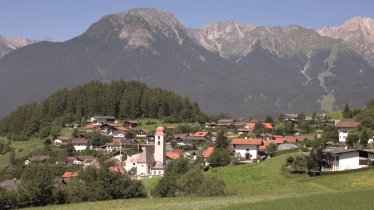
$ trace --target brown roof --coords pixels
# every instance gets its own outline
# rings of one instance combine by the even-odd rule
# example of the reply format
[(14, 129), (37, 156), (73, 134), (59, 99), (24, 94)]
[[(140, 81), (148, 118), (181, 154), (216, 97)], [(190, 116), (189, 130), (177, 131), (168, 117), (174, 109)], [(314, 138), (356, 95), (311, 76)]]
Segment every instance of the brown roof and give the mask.
[(60, 136), (56, 139), (58, 139), (62, 141), (68, 141), (69, 139), (69, 137), (65, 136)]
[(118, 127), (114, 128), (120, 131), (128, 131), (129, 129), (125, 127), (119, 126), (121, 127)]
[(262, 145), (263, 141), (262, 139), (249, 139), (237, 138), (233, 138), (231, 142), (231, 145)]
[(121, 145), (121, 140), (120, 139), (117, 139), (113, 140), (113, 142), (107, 142), (106, 145), (108, 147), (120, 147)]
[(334, 125), (338, 128), (355, 128), (359, 126), (360, 124), (360, 122), (338, 122)]
[(72, 143), (73, 145), (78, 144), (83, 144), (87, 145), (88, 144), (88, 140), (83, 138), (74, 138), (73, 140), (72, 138)]
[(214, 151), (214, 147), (208, 147), (207, 149), (202, 152), (202, 156), (205, 158), (211, 157), (210, 156), (213, 152)]
[(65, 159), (68, 161), (73, 161), (77, 160), (77, 157), (69, 156)]
[(87, 159), (97, 159), (93, 156), (77, 156), (77, 159), (81, 161), (83, 161)]
[(172, 136), (176, 139), (177, 138), (183, 138), (188, 136), (188, 134), (176, 134)]
[(91, 129), (96, 127), (96, 126), (92, 124), (88, 124), (84, 127), (87, 129)]

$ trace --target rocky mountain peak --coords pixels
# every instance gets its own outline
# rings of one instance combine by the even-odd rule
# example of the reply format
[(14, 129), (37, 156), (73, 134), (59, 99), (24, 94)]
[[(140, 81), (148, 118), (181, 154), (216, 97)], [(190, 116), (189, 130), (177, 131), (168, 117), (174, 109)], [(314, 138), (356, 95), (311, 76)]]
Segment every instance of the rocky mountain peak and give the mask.
[(106, 16), (90, 27), (86, 32), (89, 36), (97, 38), (102, 37), (107, 37), (118, 38), (123, 40), (127, 40), (126, 48), (150, 47), (151, 43), (155, 40), (155, 34), (159, 34), (160, 32), (167, 37), (174, 39), (181, 44), (183, 41), (182, 35), (180, 33), (185, 30), (184, 26), (180, 23), (174, 15), (170, 13), (161, 12), (152, 8), (140, 8), (138, 9), (132, 9), (126, 12)]
[(0, 36), (0, 57), (11, 51), (24, 46), (37, 42), (41, 41), (39, 40), (30, 39), (20, 38), (7, 38), (1, 35)]
[(370, 64), (374, 65), (374, 20), (370, 18), (366, 17), (354, 17), (344, 22), (341, 26), (323, 28), (318, 31), (322, 36), (328, 36), (337, 39), (342, 39), (345, 44), (358, 53), (365, 56), (364, 57), (368, 60)]

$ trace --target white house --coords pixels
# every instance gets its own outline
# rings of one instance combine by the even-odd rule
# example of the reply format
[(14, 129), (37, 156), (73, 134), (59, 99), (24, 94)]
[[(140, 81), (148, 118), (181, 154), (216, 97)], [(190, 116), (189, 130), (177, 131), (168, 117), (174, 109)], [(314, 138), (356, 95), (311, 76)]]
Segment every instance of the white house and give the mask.
[(368, 166), (369, 160), (373, 160), (374, 158), (374, 152), (364, 151), (366, 150), (352, 149), (337, 149), (329, 151), (334, 158), (332, 169), (334, 171), (341, 171), (354, 169), (363, 168)]
[(159, 127), (156, 129), (155, 138), (155, 144), (153, 145), (145, 145), (141, 154), (140, 152), (139, 158), (137, 164), (137, 173), (135, 173), (139, 176), (162, 175), (164, 174), (164, 164), (166, 164), (166, 142), (164, 130), (164, 127)]
[(230, 144), (235, 150), (235, 154), (237, 154), (241, 156), (243, 158), (253, 160), (257, 159), (257, 155), (259, 150), (259, 147), (263, 144), (263, 140), (261, 139), (234, 138), (233, 138)]
[(335, 125), (335, 126), (338, 130), (339, 134), (339, 142), (345, 142), (348, 135), (349, 130), (355, 128), (359, 126), (361, 124), (358, 122), (337, 122)]
[(54, 141), (54, 145), (57, 146), (66, 146), (69, 139), (69, 137), (65, 136), (58, 136)]
[(372, 152), (362, 150), (354, 149), (335, 149), (328, 152), (331, 153), (334, 158), (332, 170), (335, 171), (339, 171), (355, 169), (366, 167), (368, 166), (369, 160), (373, 160), (374, 158), (374, 153)]
[(73, 140), (72, 138), (72, 143), (74, 147), (74, 150), (77, 151), (82, 151), (87, 149), (88, 148), (92, 149), (89, 145), (89, 141), (87, 139), (79, 138), (74, 138)]
[(114, 116), (94, 116), (90, 118), (90, 122), (95, 125), (101, 125), (105, 124), (114, 123), (116, 119)]

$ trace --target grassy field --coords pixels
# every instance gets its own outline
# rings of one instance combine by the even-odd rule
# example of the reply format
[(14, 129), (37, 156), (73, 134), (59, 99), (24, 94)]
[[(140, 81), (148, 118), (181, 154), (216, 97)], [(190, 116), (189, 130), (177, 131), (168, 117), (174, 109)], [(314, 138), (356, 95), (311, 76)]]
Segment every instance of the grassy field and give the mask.
[(68, 136), (66, 137), (72, 138), (72, 135), (74, 128), (63, 128), (61, 131), (61, 135), (64, 136)]
[[(180, 124), (178, 123), (164, 123), (161, 121), (157, 119), (150, 119), (147, 118), (139, 120), (141, 124), (140, 126), (135, 128), (134, 130), (137, 130), (141, 128), (147, 129), (149, 131), (155, 130), (157, 127), (162, 126), (172, 126), (176, 127)], [(148, 122), (152, 122), (152, 124), (149, 124), (147, 125)], [(188, 125), (192, 125), (191, 123)]]
[[(289, 154), (285, 154), (265, 161), (258, 164), (231, 166), (224, 167), (209, 171), (205, 174), (209, 176), (214, 176), (225, 181), (232, 195), (224, 197), (198, 197), (156, 198), (119, 200), (74, 204), (55, 206), (48, 206), (40, 209), (88, 209), (92, 210), (97, 209), (370, 209), (374, 204), (374, 199), (370, 199), (374, 191), (374, 170), (363, 171), (346, 174), (316, 177), (310, 177), (306, 175), (293, 175), (289, 174), (283, 169), (282, 165)], [(158, 179), (151, 179), (144, 181), (147, 191), (157, 183)]]
[[(12, 146), (15, 150), (16, 154), (16, 158), (21, 158), (25, 157), (32, 151), (43, 148), (44, 146), (44, 144), (43, 140), (35, 138), (27, 141), (13, 141), (11, 144), (11, 148)], [(2, 155), (0, 155), (0, 167), (4, 167), (8, 165), (9, 163), (9, 153)], [(0, 140), (4, 140), (8, 141), (6, 138), (2, 137), (0, 137)]]

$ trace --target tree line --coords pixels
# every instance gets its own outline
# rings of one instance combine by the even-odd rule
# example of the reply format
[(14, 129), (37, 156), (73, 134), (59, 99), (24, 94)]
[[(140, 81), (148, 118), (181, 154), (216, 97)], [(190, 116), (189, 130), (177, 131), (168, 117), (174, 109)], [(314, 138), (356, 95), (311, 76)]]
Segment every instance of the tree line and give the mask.
[(37, 136), (40, 132), (47, 133), (55, 126), (64, 126), (65, 124), (85, 120), (94, 115), (107, 115), (114, 116), (118, 118), (140, 118), (144, 117), (162, 119), (172, 122), (180, 122), (185, 121), (190, 122), (199, 121), (203, 121), (208, 117), (201, 112), (197, 104), (192, 102), (186, 97), (182, 97), (172, 92), (157, 88), (149, 88), (143, 83), (136, 81), (126, 82), (121, 80), (108, 83), (104, 83), (96, 81), (79, 86), (70, 90), (66, 89), (59, 90), (40, 103), (33, 103), (20, 106), (17, 110), (0, 120), (0, 135), (7, 136), (12, 139), (25, 140), (32, 136)]

